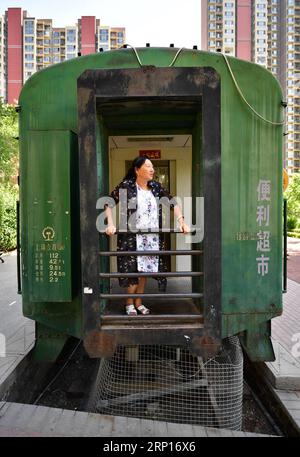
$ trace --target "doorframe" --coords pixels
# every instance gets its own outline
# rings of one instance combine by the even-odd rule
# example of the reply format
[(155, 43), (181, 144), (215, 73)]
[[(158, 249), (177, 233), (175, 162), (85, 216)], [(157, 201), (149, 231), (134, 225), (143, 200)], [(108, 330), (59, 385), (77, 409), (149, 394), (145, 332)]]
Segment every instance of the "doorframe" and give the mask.
[[(83, 324), (85, 346), (90, 354), (99, 343), (100, 319), (100, 302), (99, 260), (98, 256), (99, 244), (99, 235), (94, 227), (97, 216), (95, 200), (98, 193), (97, 160), (97, 148), (108, 142), (97, 131), (97, 117), (102, 104), (123, 100), (162, 100), (166, 102), (173, 99), (188, 100), (192, 99), (202, 105), (202, 148), (204, 212), (205, 216), (203, 248), (204, 282), (204, 325), (202, 330), (193, 336), (197, 345), (205, 348), (212, 353), (216, 353), (221, 343), (221, 160), (221, 143), (220, 78), (216, 70), (210, 67), (170, 67), (160, 68), (144, 66), (140, 68), (87, 70), (77, 79), (78, 97), (79, 166), (80, 175), (81, 253)], [(157, 345), (160, 334), (157, 329)], [(160, 333), (163, 339), (165, 332)]]

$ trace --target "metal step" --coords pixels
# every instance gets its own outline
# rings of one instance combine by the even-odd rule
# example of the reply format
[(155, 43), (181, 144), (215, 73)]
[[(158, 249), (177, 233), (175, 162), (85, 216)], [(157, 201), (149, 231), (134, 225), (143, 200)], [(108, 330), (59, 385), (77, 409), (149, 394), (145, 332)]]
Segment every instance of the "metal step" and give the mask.
[(146, 293), (142, 294), (135, 293), (137, 294), (100, 294), (100, 299), (117, 299), (130, 298), (161, 299), (169, 299), (190, 298), (194, 298), (194, 299), (203, 297), (202, 293), (169, 293), (155, 293), (157, 294), (150, 293)]
[(180, 314), (158, 314), (154, 315), (154, 314), (145, 315), (129, 316), (125, 314), (123, 315), (110, 315), (112, 314), (105, 315), (105, 314), (101, 316), (101, 323), (106, 325), (127, 326), (138, 326), (161, 325), (170, 325), (177, 326), (179, 323), (181, 327), (186, 324), (193, 324), (199, 326), (203, 326), (203, 315), (201, 314), (184, 315)]

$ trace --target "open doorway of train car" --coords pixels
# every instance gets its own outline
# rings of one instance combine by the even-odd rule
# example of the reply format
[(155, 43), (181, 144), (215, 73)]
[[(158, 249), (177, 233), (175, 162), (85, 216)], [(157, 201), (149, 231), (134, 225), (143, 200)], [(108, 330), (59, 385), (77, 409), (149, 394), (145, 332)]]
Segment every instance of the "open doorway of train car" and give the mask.
[[(115, 135), (109, 136), (109, 188), (112, 189), (122, 181), (135, 157), (147, 154), (154, 166), (155, 172), (154, 179), (160, 182), (169, 192), (173, 196), (181, 199), (181, 206), (187, 220), (192, 221), (191, 214), (192, 208), (184, 205), (184, 197), (192, 197), (192, 134), (168, 134), (167, 132), (163, 135), (135, 135), (129, 136)], [(167, 272), (192, 272), (192, 261), (190, 256), (181, 256), (171, 255), (166, 257)], [(184, 249), (191, 250), (192, 246), (183, 234), (162, 233), (166, 250), (176, 251)], [(192, 282), (191, 277), (167, 278), (166, 292), (171, 293), (192, 293)], [(190, 312), (194, 314), (197, 310), (191, 302), (192, 301), (185, 299), (179, 305), (178, 300), (173, 301), (173, 307), (170, 299), (163, 307), (168, 310), (168, 314)], [(124, 312), (125, 298), (122, 304), (112, 303), (107, 306), (107, 313)], [(146, 293), (158, 293), (157, 281), (149, 278), (147, 282)], [(114, 293), (125, 292), (119, 288), (116, 280), (112, 279), (110, 283), (110, 290)], [(110, 272), (117, 272), (117, 261), (115, 256), (110, 258)], [(109, 242), (111, 252), (117, 250), (117, 237), (112, 237)], [(170, 226), (173, 230), (177, 228), (176, 221), (171, 210)], [(154, 311), (160, 304), (155, 304), (155, 300), (149, 300)], [(118, 220), (118, 211), (116, 211), (116, 220)], [(166, 312), (161, 308), (161, 314)]]
[[(173, 196), (192, 196), (192, 134), (170, 135), (165, 135), (113, 136), (109, 137), (110, 163), (109, 161), (110, 177), (110, 189), (112, 189), (120, 182), (127, 172), (134, 158), (146, 153), (153, 163), (155, 171), (154, 179), (160, 182), (169, 192)], [(190, 249), (192, 245), (185, 243), (184, 236), (167, 233), (163, 233), (166, 250), (185, 249)], [(168, 271), (187, 271), (191, 270), (191, 259), (187, 256), (178, 257), (174, 256), (167, 257)], [(112, 271), (116, 271), (116, 259), (112, 257), (111, 264)], [(111, 249), (116, 250), (116, 239), (111, 239)], [(171, 228), (174, 228), (174, 219), (171, 213)], [(189, 219), (190, 214), (186, 214), (186, 219)]]
[[(164, 68), (147, 67), (138, 69), (87, 70), (78, 81), (80, 177), (81, 231), (81, 260), (85, 338), (85, 347), (89, 347), (90, 353), (105, 353), (96, 348), (105, 346), (106, 338), (111, 338), (111, 351), (114, 344), (154, 344), (153, 328), (155, 328), (155, 344), (177, 344), (179, 327), (183, 338), (188, 327), (191, 342), (195, 337), (194, 344), (203, 335), (206, 346), (211, 346), (215, 352), (220, 340), (221, 266), (221, 228), (220, 91), (220, 80), (215, 71), (209, 68)], [(187, 294), (178, 288), (174, 294), (158, 290), (157, 284), (152, 287), (144, 301), (151, 300), (151, 315), (139, 316), (134, 320), (125, 314), (126, 290), (113, 290), (112, 283), (118, 284), (116, 270), (111, 259), (121, 255), (115, 250), (116, 240), (111, 241), (104, 233), (97, 233), (94, 226), (101, 207), (95, 206), (95, 197), (108, 195), (113, 187), (121, 181), (126, 172), (126, 162), (137, 156), (140, 149), (149, 149), (142, 144), (142, 139), (156, 137), (190, 138), (189, 159), (183, 146), (172, 156), (161, 156), (160, 170), (168, 170), (171, 189), (175, 195), (190, 196), (193, 200), (192, 213), (195, 214), (197, 207), (196, 197), (204, 197), (203, 241), (191, 244), (187, 253), (183, 252), (178, 241), (173, 241), (175, 264), (171, 265), (169, 277), (179, 284), (179, 277), (170, 274), (178, 272), (182, 277), (182, 264), (179, 271), (177, 262), (185, 262), (183, 256), (189, 255), (193, 259), (186, 266), (186, 272), (190, 273), (191, 286)], [(125, 154), (115, 141), (127, 141), (137, 138), (135, 149), (130, 145)], [(188, 185), (188, 191), (180, 191), (179, 186)], [(156, 148), (163, 151), (162, 140)], [(183, 167), (179, 167), (179, 160), (184, 160)], [(133, 324), (136, 332), (128, 331)], [(185, 166), (187, 180), (182, 174)]]

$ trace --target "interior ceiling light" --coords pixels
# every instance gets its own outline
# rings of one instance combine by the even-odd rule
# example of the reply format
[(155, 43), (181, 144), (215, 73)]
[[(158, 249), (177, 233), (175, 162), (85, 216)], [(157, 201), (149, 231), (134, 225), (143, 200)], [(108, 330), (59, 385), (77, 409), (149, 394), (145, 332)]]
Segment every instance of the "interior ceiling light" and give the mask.
[(131, 138), (128, 138), (128, 142), (170, 142), (174, 140), (174, 137), (135, 137)]

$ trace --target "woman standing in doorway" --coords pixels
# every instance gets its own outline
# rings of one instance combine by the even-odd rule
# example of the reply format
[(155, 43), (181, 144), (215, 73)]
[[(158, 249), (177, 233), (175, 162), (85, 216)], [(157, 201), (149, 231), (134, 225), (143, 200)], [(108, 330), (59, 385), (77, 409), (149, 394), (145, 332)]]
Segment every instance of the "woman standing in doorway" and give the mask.
[[(121, 214), (121, 218), (126, 218), (127, 224), (137, 230), (148, 229), (150, 233), (138, 234), (130, 232), (118, 234), (118, 251), (156, 251), (165, 249), (162, 238), (156, 233), (151, 233), (151, 229), (155, 231), (162, 227), (162, 210), (161, 205), (157, 206), (157, 199), (167, 197), (174, 212), (181, 232), (188, 233), (190, 228), (185, 224), (181, 209), (174, 199), (160, 183), (153, 180), (154, 172), (153, 164), (146, 156), (135, 158), (130, 169), (122, 181), (110, 194), (116, 204), (120, 201), (120, 189), (127, 190), (127, 214)], [(128, 294), (143, 294), (146, 283), (146, 277), (139, 277), (138, 272), (151, 272), (155, 278), (155, 272), (162, 271), (167, 271), (164, 256), (117, 256), (117, 263), (119, 273), (137, 273), (137, 277), (125, 278), (119, 278), (120, 287), (126, 287)], [(126, 313), (131, 316), (136, 315), (138, 310), (142, 315), (149, 314), (150, 310), (143, 304), (141, 298), (127, 298), (126, 303)], [(106, 234), (111, 236), (117, 231), (113, 220), (111, 208), (107, 205), (106, 209), (107, 223)], [(158, 277), (159, 284), (166, 283), (166, 278)]]

